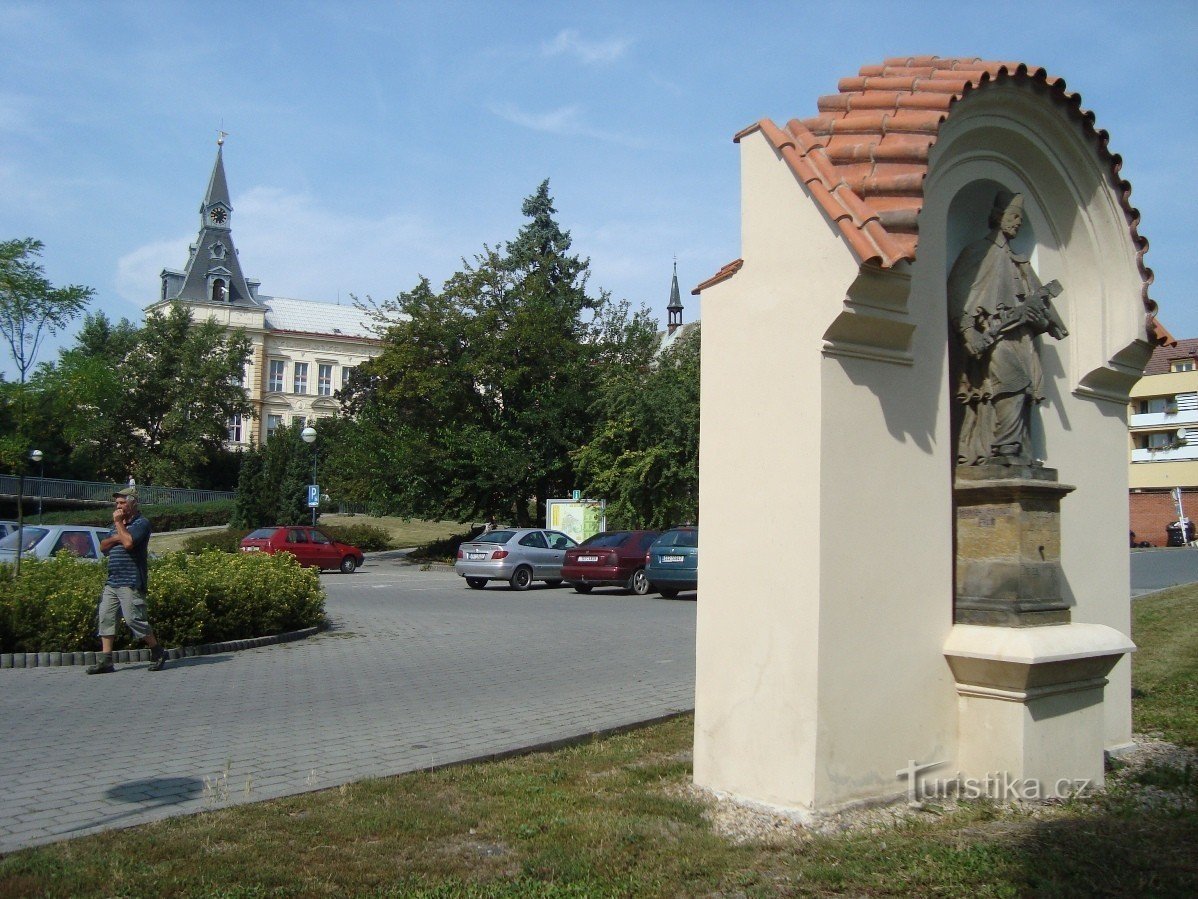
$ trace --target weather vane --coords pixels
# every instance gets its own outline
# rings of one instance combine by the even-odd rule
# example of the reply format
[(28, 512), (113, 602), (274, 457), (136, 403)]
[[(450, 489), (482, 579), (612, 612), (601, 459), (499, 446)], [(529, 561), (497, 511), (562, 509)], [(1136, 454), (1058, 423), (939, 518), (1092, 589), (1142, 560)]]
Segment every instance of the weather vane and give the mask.
[(217, 146), (223, 146), (225, 139), (229, 134), (229, 132), (222, 130), (218, 130), (218, 135)]

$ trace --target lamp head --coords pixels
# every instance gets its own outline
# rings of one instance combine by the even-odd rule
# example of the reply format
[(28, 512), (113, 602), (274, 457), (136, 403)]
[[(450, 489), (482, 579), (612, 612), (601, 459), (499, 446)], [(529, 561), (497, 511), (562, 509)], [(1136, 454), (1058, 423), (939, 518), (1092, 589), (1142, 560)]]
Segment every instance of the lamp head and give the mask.
[(30, 454), (31, 460), (35, 462), (41, 462), (45, 454), (39, 449), (34, 449)]
[(302, 430), (300, 435), (303, 441), (310, 444), (315, 442), (317, 435), (315, 429), (309, 425)]

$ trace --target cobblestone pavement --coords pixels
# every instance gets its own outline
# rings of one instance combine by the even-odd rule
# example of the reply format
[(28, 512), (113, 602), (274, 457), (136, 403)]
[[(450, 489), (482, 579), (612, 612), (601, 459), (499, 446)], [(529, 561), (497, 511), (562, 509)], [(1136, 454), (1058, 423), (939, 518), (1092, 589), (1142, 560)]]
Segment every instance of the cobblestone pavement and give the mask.
[(79, 666), (0, 671), (0, 715), (5, 743), (0, 756), (0, 852), (241, 802), (261, 800), (552, 743), (693, 708), (695, 607), (692, 593), (674, 601), (599, 590), (587, 597), (538, 584), (523, 594), (495, 584), (476, 592), (450, 571), (424, 571), (389, 560), (371, 560), (355, 575), (323, 574), (332, 630), (298, 642), (175, 661), (164, 672), (147, 673), (147, 663), (118, 666), (117, 674), (88, 677)]

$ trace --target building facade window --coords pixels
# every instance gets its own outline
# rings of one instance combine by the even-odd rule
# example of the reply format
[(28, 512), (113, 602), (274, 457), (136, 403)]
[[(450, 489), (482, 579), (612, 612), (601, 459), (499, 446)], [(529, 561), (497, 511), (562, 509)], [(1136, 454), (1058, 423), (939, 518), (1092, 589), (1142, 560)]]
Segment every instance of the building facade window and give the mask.
[(1165, 397), (1156, 397), (1144, 399), (1140, 401), (1138, 410), (1140, 414), (1146, 414), (1153, 413), (1157, 414), (1164, 413), (1176, 413), (1176, 398), (1171, 396)]
[(1171, 372), (1190, 372), (1195, 370), (1195, 359), (1190, 359), (1176, 360), (1171, 363)]
[(322, 396), (331, 396), (332, 392), (332, 372), (333, 368), (332, 364), (318, 364), (318, 394)]
[(270, 360), (267, 392), (283, 392), (284, 388), (284, 369), (285, 363), (281, 360)]
[(283, 425), (283, 416), (280, 414), (267, 414), (266, 437), (267, 440), (271, 439), (276, 431)]
[(341, 389), (345, 389), (352, 371), (354, 367), (343, 365), (341, 371)]
[(295, 362), (294, 366), (293, 391), (296, 394), (306, 394), (307, 390), (308, 368), (308, 363)]
[(242, 440), (242, 417), (240, 413), (235, 413), (228, 421), (228, 441), (232, 443), (240, 443)]
[(298, 430), (302, 430), (307, 424), (307, 418), (304, 416), (293, 416), (291, 421), (292, 427)]

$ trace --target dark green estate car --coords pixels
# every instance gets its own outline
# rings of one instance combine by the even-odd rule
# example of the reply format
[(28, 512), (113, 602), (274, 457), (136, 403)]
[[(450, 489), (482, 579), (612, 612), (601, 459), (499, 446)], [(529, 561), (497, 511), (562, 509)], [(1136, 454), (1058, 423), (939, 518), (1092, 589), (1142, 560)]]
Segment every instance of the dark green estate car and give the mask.
[(698, 534), (697, 526), (675, 528), (665, 532), (650, 546), (645, 558), (645, 573), (653, 588), (666, 598), (672, 598), (682, 591), (696, 590), (697, 586)]

